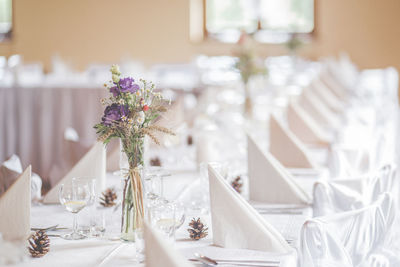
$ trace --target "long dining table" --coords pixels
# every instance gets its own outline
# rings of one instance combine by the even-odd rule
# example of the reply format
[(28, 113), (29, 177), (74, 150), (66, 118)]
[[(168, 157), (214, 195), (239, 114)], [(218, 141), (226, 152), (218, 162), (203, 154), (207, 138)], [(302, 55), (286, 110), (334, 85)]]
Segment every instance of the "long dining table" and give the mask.
[[(61, 228), (69, 229), (49, 232), (50, 238), (50, 252), (42, 258), (29, 258), (25, 261), (14, 266), (142, 266), (144, 262), (140, 262), (137, 249), (138, 243), (123, 242), (119, 238), (121, 209), (105, 208), (96, 205), (95, 210), (96, 214), (102, 214), (106, 228), (105, 233), (98, 237), (90, 237), (86, 239), (73, 241), (61, 239), (60, 235), (70, 230), (72, 223), (72, 214), (67, 212), (62, 205), (46, 205), (39, 203), (33, 203), (31, 210), (31, 227), (44, 228), (56, 225)], [(243, 260), (267, 260), (279, 262), (277, 266), (297, 266), (299, 259), (300, 233), (305, 221), (313, 217), (313, 211), (312, 206), (297, 208), (295, 213), (279, 212), (262, 212), (262, 217), (272, 225), (283, 236), (293, 249), (288, 253), (282, 254), (243, 249), (236, 249), (224, 248), (213, 245), (213, 232), (209, 205), (201, 210), (186, 209), (185, 216), (185, 221), (175, 233), (174, 240), (170, 240), (172, 246), (182, 253), (187, 259), (193, 258), (194, 253), (204, 254), (212, 258), (225, 258)], [(163, 162), (168, 162), (174, 153), (175, 160), (164, 166), (172, 175), (163, 180), (164, 195), (168, 199), (178, 201), (184, 201), (181, 195), (195, 193), (208, 194), (207, 185), (195, 186), (203, 174), (195, 162), (180, 165), (180, 169), (176, 168), (183, 157), (182, 150), (175, 151), (171, 148), (166, 150), (151, 151), (152, 155), (159, 155)], [(36, 116), (49, 116), (56, 126), (60, 123), (58, 115), (50, 113), (46, 106), (46, 93), (53, 95), (54, 91), (36, 95), (35, 88), (29, 89), (17, 89), (5, 98), (0, 98), (6, 104), (10, 101), (27, 105), (34, 105), (39, 110)], [(67, 105), (73, 107), (70, 114), (62, 128), (83, 112), (88, 112), (97, 118), (101, 106), (97, 104), (89, 109), (85, 98), (77, 92), (73, 97), (65, 97)], [(329, 171), (325, 168), (319, 172), (313, 173), (299, 173), (289, 169), (297, 183), (311, 196), (314, 185), (317, 181), (325, 180)], [(391, 71), (379, 71), (369, 73), (365, 72), (364, 82), (366, 87), (376, 88), (382, 86), (388, 88), (388, 93), (393, 94), (393, 79), (390, 79)], [(197, 241), (191, 240), (187, 231), (190, 220), (198, 216), (206, 223), (209, 228), (207, 237)], [(380, 124), (379, 115), (374, 122), (376, 126), (385, 127), (383, 132), (390, 131), (388, 135), (395, 144), (395, 148), (399, 147), (400, 142), (396, 141), (399, 125), (398, 116), (393, 116), (394, 120), (384, 124)], [(121, 199), (122, 177), (112, 173), (107, 173), (107, 187), (115, 187)], [(321, 161), (321, 154), (328, 161), (327, 155), (329, 150), (314, 149), (310, 147), (313, 156)], [(250, 202), (257, 210), (267, 210), (278, 207), (274, 204), (263, 204)], [(22, 147), (31, 139), (25, 140), (22, 135), (12, 142)], [(30, 104), (28, 100), (18, 100), (20, 96), (26, 94), (39, 99)], [(31, 114), (27, 114), (26, 119), (19, 121), (19, 125), (34, 124), (34, 120), (28, 118)], [(94, 98), (101, 98), (103, 93), (92, 89), (87, 89), (88, 94), (95, 94)], [(8, 125), (18, 132), (16, 126), (3, 118), (2, 125)], [(361, 131), (355, 133), (351, 127), (348, 131), (356, 138), (365, 133)], [(82, 211), (80, 223), (85, 224), (84, 212), (89, 212), (89, 207)], [(393, 150), (395, 163), (399, 163), (398, 151)], [(50, 160), (43, 163), (43, 168), (50, 166), (54, 163)], [(247, 163), (242, 156), (240, 163), (246, 167)], [(49, 136), (45, 135), (41, 137), (44, 143)], [(58, 146), (49, 144), (49, 151)], [(386, 99), (385, 93), (380, 93), (382, 100)], [(390, 86), (386, 85), (386, 80), (392, 80)], [(375, 93), (372, 89), (370, 98), (374, 97)], [(81, 106), (86, 107), (82, 111), (77, 108)], [(231, 150), (220, 153), (235, 153)], [(361, 98), (360, 107), (365, 103)], [(8, 129), (7, 138), (12, 134)], [(63, 92), (58, 92), (64, 100)], [(262, 133), (258, 137), (267, 138)], [(41, 150), (37, 150), (43, 153), (51, 153)], [(188, 160), (195, 161), (195, 156)], [(9, 145), (3, 142), (2, 147)], [(381, 103), (377, 102), (377, 109)]]
[[(42, 266), (145, 266), (137, 260), (135, 243), (123, 242), (119, 240), (120, 221), (121, 211), (113, 207), (108, 209), (97, 206), (96, 213), (104, 212), (106, 219), (106, 230), (103, 236), (89, 238), (81, 240), (64, 240), (59, 236), (69, 231), (72, 224), (72, 214), (66, 211), (62, 205), (52, 205), (34, 204), (31, 210), (31, 228), (44, 228), (56, 225), (61, 228), (70, 228), (67, 230), (49, 231), (50, 241), (50, 252), (42, 258), (30, 258), (25, 262), (12, 266)], [(209, 210), (203, 213), (187, 210), (185, 221), (175, 234), (175, 241), (171, 244), (188, 259), (194, 258), (194, 252), (211, 256), (209, 257), (249, 260), (265, 260), (278, 261), (280, 266), (295, 266), (298, 259), (296, 249), (299, 245), (300, 230), (305, 220), (312, 217), (312, 207), (306, 207), (293, 214), (265, 213), (261, 215), (276, 228), (288, 241), (294, 248), (291, 253), (283, 254), (241, 249), (227, 249), (219, 247), (213, 245), (211, 220)], [(196, 180), (200, 175), (196, 170), (191, 169), (187, 170), (181, 170), (164, 179), (165, 197), (171, 199), (178, 199), (182, 192)], [(191, 240), (187, 231), (189, 222), (194, 217), (199, 217), (209, 228), (207, 237), (197, 241)], [(120, 189), (116, 191), (121, 193), (122, 178), (111, 173), (107, 173), (107, 186)], [(313, 190), (309, 179), (316, 180), (308, 175), (302, 179), (298, 177), (304, 187), (309, 192)], [(272, 205), (253, 203), (258, 208), (277, 207)], [(78, 221), (82, 224), (87, 223), (84, 213)]]

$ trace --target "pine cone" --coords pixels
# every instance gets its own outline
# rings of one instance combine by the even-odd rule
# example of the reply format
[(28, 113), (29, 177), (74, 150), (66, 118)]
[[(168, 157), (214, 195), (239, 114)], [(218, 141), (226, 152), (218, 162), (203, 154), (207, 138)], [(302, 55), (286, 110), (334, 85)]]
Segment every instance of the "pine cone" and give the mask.
[(187, 138), (187, 145), (190, 146), (193, 144), (193, 138), (190, 134)]
[(105, 207), (111, 207), (115, 205), (116, 205), (115, 200), (117, 199), (117, 195), (114, 189), (110, 188), (108, 188), (102, 193), (102, 197), (100, 199), (100, 204)]
[(207, 236), (208, 234), (207, 230), (209, 228), (200, 221), (200, 218), (197, 218), (197, 221), (194, 217), (189, 224), (189, 226), (192, 228), (187, 229), (189, 233), (191, 239), (196, 240), (202, 239), (203, 238)]
[(231, 185), (235, 190), (236, 191), (240, 194), (242, 191), (243, 182), (241, 176), (237, 176), (231, 183)]
[(28, 249), (32, 257), (38, 258), (43, 256), (48, 253), (50, 245), (50, 241), (45, 231), (41, 230), (35, 232), (28, 241), (30, 245), (30, 247), (28, 247)]
[(155, 157), (155, 158), (150, 159), (150, 166), (159, 166), (163, 165), (161, 163), (161, 161), (159, 157)]

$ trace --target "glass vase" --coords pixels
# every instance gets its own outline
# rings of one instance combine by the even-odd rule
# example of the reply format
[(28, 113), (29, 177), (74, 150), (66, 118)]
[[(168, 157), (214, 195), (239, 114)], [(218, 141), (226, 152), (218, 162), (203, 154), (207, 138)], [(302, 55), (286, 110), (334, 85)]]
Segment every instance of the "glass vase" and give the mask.
[(252, 117), (253, 113), (253, 106), (251, 97), (250, 92), (249, 83), (247, 82), (244, 83), (245, 96), (244, 111), (245, 117), (249, 117), (248, 118)]
[(143, 221), (145, 214), (144, 207), (145, 209), (144, 200), (144, 188), (143, 179), (144, 174), (143, 167), (144, 145), (144, 137), (127, 140), (122, 140), (123, 149), (127, 156), (129, 165), (128, 173), (126, 175), (124, 183), (122, 206), (121, 238), (122, 240), (129, 241), (135, 241), (135, 232), (142, 229), (143, 225)]

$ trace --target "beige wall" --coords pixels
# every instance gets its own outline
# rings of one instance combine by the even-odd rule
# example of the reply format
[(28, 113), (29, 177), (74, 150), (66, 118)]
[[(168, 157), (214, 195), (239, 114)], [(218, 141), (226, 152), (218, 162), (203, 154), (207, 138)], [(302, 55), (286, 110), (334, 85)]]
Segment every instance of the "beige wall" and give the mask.
[[(0, 44), (0, 55), (9, 55), (13, 53), (21, 53), (26, 61), (43, 61), (48, 70), (51, 56), (56, 53), (82, 70), (89, 62), (115, 62), (125, 55), (149, 64), (160, 62), (182, 62), (190, 60), (196, 54), (203, 53), (211, 55), (230, 54), (233, 46), (209, 41), (198, 44), (191, 43), (189, 39), (189, 0), (14, 0), (14, 35), (12, 41)], [(303, 55), (313, 58), (335, 54), (340, 51), (347, 51), (360, 67), (383, 67), (392, 65), (400, 69), (400, 0), (317, 0), (317, 27), (313, 42), (302, 49)], [(264, 55), (274, 55), (286, 53), (284, 47), (273, 45), (261, 45), (260, 52)]]
[(351, 56), (355, 62), (364, 68), (383, 67), (390, 65), (397, 67), (400, 71), (400, 1), (396, 0), (318, 0), (318, 20), (317, 51), (316, 55), (328, 55), (342, 51), (347, 51)]

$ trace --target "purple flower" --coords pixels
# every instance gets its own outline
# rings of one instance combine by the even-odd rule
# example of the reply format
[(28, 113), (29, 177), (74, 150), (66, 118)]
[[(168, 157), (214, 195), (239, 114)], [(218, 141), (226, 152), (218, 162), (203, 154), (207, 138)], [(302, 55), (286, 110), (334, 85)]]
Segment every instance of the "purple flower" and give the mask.
[(128, 117), (130, 112), (129, 111), (129, 107), (126, 105), (119, 105), (114, 103), (111, 106), (107, 106), (104, 112), (104, 116), (102, 118), (102, 123), (107, 126), (110, 126), (113, 122), (117, 121), (121, 121), (121, 120), (123, 116)]
[(112, 93), (114, 97), (117, 97), (120, 93), (119, 88), (116, 86), (114, 86), (110, 88), (110, 92)]
[(120, 78), (119, 85), (121, 89), (121, 92), (129, 92), (133, 93), (139, 90), (139, 85), (135, 84), (133, 78), (127, 77), (129, 78), (125, 78), (121, 79)]
[(134, 83), (134, 79), (129, 77), (125, 78), (123, 78), (119, 80), (118, 85), (120, 86), (115, 86), (110, 88), (110, 92), (112, 93), (114, 97), (116, 97), (121, 93), (129, 93), (127, 92), (134, 93), (141, 88), (139, 86), (139, 85)]

